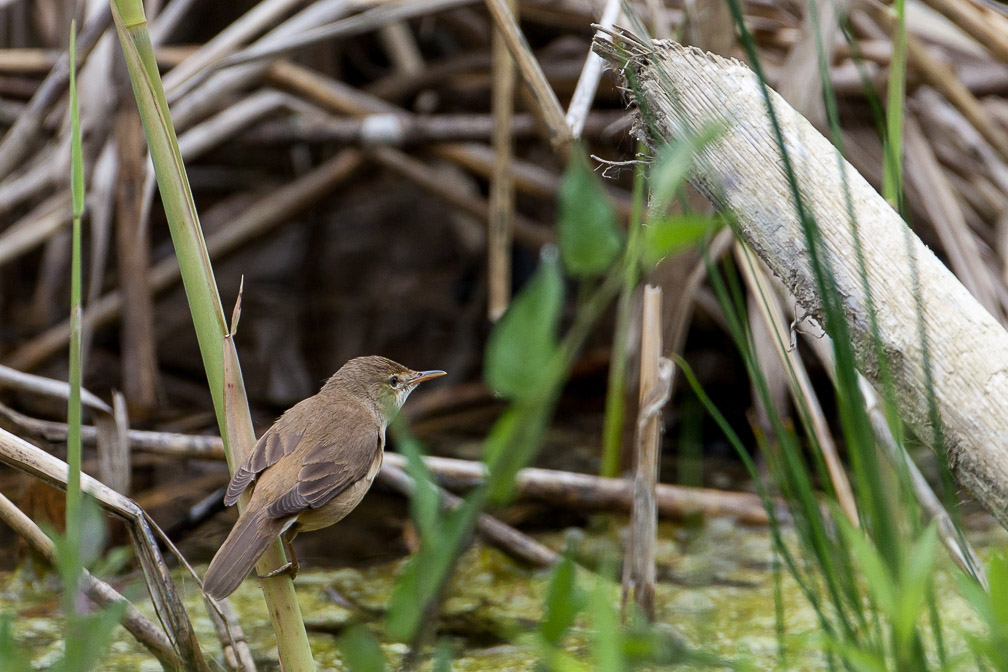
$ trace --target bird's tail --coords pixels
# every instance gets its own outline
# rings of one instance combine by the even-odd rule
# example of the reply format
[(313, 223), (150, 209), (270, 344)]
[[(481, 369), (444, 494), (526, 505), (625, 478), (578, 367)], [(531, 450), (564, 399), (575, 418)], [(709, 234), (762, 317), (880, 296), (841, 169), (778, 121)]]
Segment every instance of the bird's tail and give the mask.
[(204, 593), (216, 599), (221, 599), (233, 593), (245, 578), (266, 549), (272, 544), (283, 530), (287, 520), (271, 518), (262, 510), (241, 515), (225, 541), (212, 560), (204, 578), (203, 587)]

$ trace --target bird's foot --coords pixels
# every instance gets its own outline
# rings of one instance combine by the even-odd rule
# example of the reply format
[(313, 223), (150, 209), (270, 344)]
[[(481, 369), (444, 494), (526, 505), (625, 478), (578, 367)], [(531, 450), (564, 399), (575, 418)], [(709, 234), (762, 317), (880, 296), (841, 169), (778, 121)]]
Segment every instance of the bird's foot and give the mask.
[(256, 575), (261, 579), (265, 579), (274, 578), (285, 574), (289, 575), (292, 581), (297, 576), (299, 568), (297, 564), (292, 562), (287, 562), (278, 568), (267, 573)]

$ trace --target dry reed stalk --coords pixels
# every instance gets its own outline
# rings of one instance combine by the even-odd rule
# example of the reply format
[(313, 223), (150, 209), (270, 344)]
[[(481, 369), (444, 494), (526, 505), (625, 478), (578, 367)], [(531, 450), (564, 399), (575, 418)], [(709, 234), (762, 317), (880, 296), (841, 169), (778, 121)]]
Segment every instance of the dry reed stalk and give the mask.
[[(496, 547), (520, 561), (539, 567), (548, 567), (556, 563), (559, 556), (552, 550), (497, 518), (483, 512), (477, 519), (477, 530), (486, 542)], [(384, 463), (378, 478), (385, 484), (405, 496), (411, 496), (415, 488), (415, 480), (398, 466)], [(464, 502), (461, 498), (439, 487), (438, 490), (442, 507), (451, 510), (457, 509)]]
[[(632, 498), (632, 484), (624, 479), (599, 477), (595, 475), (527, 467), (519, 472), (516, 479), (517, 497), (549, 502), (578, 509), (629, 511)], [(659, 516), (677, 518), (693, 515), (734, 518), (747, 525), (767, 525), (770, 519), (759, 498), (752, 494), (666, 484), (658, 484), (656, 497)], [(219, 436), (183, 434), (130, 429), (127, 433), (132, 451), (182, 459), (225, 460), (223, 444)], [(445, 487), (463, 490), (478, 487), (486, 477), (485, 464), (477, 461), (429, 456), (424, 459), (427, 467)], [(23, 431), (52, 442), (66, 441), (67, 424), (31, 418), (0, 404), (0, 415)], [(94, 426), (82, 425), (82, 441), (85, 446), (96, 446), (97, 434)], [(387, 453), (384, 463), (401, 468), (405, 467), (405, 457), (395, 453)], [(777, 514), (779, 518), (787, 519), (783, 507)]]
[(661, 412), (669, 398), (672, 372), (671, 361), (663, 358), (662, 323), (661, 313), (662, 289), (647, 284), (644, 288), (642, 312), (640, 364), (639, 406), (635, 433), (633, 495), (630, 517), (630, 532), (623, 563), (621, 602), (624, 608), (632, 592), (635, 601), (649, 620), (654, 620), (654, 607), (656, 572), (655, 564), (657, 525), (656, 487), (660, 456), (661, 430)]
[(116, 391), (113, 395), (113, 412), (109, 414), (97, 414), (95, 420), (98, 461), (98, 472), (100, 480), (117, 492), (128, 496), (130, 493), (132, 468), (129, 439), (129, 420), (123, 395)]
[[(36, 144), (46, 117), (55, 103), (63, 96), (69, 83), (69, 54), (64, 54), (39, 86), (28, 105), (13, 125), (0, 140), (0, 180), (4, 179), (16, 169)], [(94, 14), (88, 22), (84, 24), (76, 42), (76, 62), (81, 68), (88, 56), (111, 23), (111, 11), (107, 6)]]
[[(377, 97), (298, 65), (281, 62), (271, 68), (270, 77), (276, 84), (289, 89), (325, 108), (334, 112), (354, 116), (365, 116), (373, 114), (396, 114), (399, 119), (413, 116), (408, 112)], [(494, 153), (488, 146), (475, 143), (445, 143), (431, 146), (432, 154), (451, 161), (485, 178), (489, 178), (493, 175)], [(524, 193), (553, 199), (559, 187), (559, 178), (547, 170), (528, 161), (514, 159), (511, 166), (515, 188)], [(630, 199), (625, 190), (610, 188), (609, 192), (620, 215), (625, 218), (630, 215)], [(486, 219), (488, 215), (482, 215), (481, 219)]]
[[(515, 493), (518, 498), (547, 502), (555, 506), (565, 506), (581, 510), (615, 510), (629, 512), (633, 498), (633, 483), (625, 479), (600, 477), (588, 474), (530, 467), (518, 471), (515, 482)], [(733, 518), (746, 525), (769, 525), (769, 517), (759, 497), (750, 493), (741, 493), (666, 484), (658, 484), (656, 491), (657, 512), (661, 517), (680, 518), (692, 515)], [(432, 456), (423, 458), (426, 466), (441, 484), (452, 490), (462, 490), (477, 487), (486, 480), (486, 466), (481, 462)], [(384, 464), (405, 468), (405, 457), (395, 453), (387, 453)], [(782, 505), (777, 512), (778, 519), (786, 520), (788, 516)]]
[[(241, 142), (258, 145), (286, 145), (303, 142), (322, 144), (384, 145), (401, 148), (434, 143), (489, 142), (496, 131), (492, 115), (472, 114), (405, 115), (396, 113), (379, 113), (357, 118), (321, 115), (316, 110), (312, 115), (304, 114), (260, 123), (242, 134)], [(538, 134), (535, 119), (528, 112), (514, 115), (511, 128), (511, 137), (527, 139)], [(624, 114), (602, 112), (590, 116), (586, 134), (598, 135), (602, 130), (621, 119)], [(509, 167), (510, 174), (517, 172)]]
[(64, 191), (45, 200), (26, 215), (0, 233), (0, 267), (34, 249), (65, 229), (71, 221), (69, 206), (70, 198), (68, 191)]
[[(883, 454), (894, 468), (907, 473), (915, 497), (928, 519), (936, 522), (940, 539), (955, 563), (965, 572), (975, 577), (981, 585), (987, 587), (987, 579), (983, 565), (970, 542), (962, 536), (945, 507), (917, 466), (893, 435), (882, 401), (869, 381), (859, 373), (858, 380), (859, 388), (876, 440), (883, 450)], [(832, 346), (828, 336), (820, 338), (806, 335), (805, 341), (816, 355), (831, 378), (835, 379), (836, 372)]]
[(541, 67), (532, 52), (515, 18), (508, 9), (508, 0), (486, 0), (486, 4), (507, 47), (534, 99), (533, 111), (539, 115), (548, 130), (550, 143), (561, 156), (566, 155), (573, 137), (562, 108)]
[[(43, 395), (63, 400), (69, 399), (70, 387), (67, 382), (23, 372), (7, 366), (0, 365), (0, 388), (16, 389), (20, 391)], [(112, 408), (96, 395), (86, 389), (81, 388), (81, 400), (84, 405), (98, 411), (105, 413), (112, 413)]]
[(790, 331), (777, 295), (758, 258), (742, 243), (736, 242), (735, 253), (741, 270), (764, 323), (769, 330), (774, 351), (788, 377), (790, 383), (788, 387), (797, 408), (805, 410), (806, 419), (814, 434), (828, 471), (839, 506), (852, 524), (856, 527), (860, 526), (856, 500), (824, 413), (804, 364), (795, 349), (790, 347)]
[[(211, 257), (217, 260), (289, 220), (293, 215), (331, 193), (333, 188), (352, 174), (360, 164), (360, 154), (354, 150), (346, 150), (296, 180), (259, 199), (238, 216), (207, 237), (207, 249)], [(65, 321), (48, 329), (8, 354), (6, 363), (16, 369), (30, 370), (58, 352), (66, 345), (69, 337), (69, 322)], [(83, 321), (94, 328), (111, 322), (119, 317), (123, 301), (121, 290), (115, 290), (105, 295), (90, 307)], [(147, 275), (151, 293), (155, 295), (175, 285), (180, 279), (178, 264), (171, 257), (151, 266)]]
[[(951, 67), (932, 56), (918, 38), (907, 33), (907, 53), (908, 65), (951, 102), (1004, 159), (1008, 160), (1008, 134), (993, 120), (970, 90), (965, 86)], [(893, 25), (893, 19), (886, 12), (878, 12), (883, 24), (891, 30)]]
[[(457, 188), (458, 179), (439, 179), (437, 171), (427, 164), (401, 151), (388, 147), (380, 147), (372, 150), (371, 155), (377, 162), (406, 178), (421, 188), (441, 198), (451, 205), (481, 221), (488, 221), (492, 215), (488, 201), (477, 194), (466, 193)], [(535, 224), (523, 217), (514, 214), (511, 222), (514, 239), (536, 249), (553, 240), (553, 233), (545, 227)], [(482, 237), (485, 232), (481, 227), (478, 234)]]
[(275, 27), (280, 19), (300, 4), (300, 0), (264, 0), (205, 43), (199, 49), (163, 76), (163, 83), (166, 93), (170, 95), (178, 88), (197, 73), (233, 52), (249, 40), (269, 29)]
[[(147, 148), (139, 115), (132, 101), (122, 100), (117, 110), (114, 133), (120, 171), (116, 196), (116, 238), (117, 270), (122, 296), (123, 318), (120, 329), (122, 368), (121, 384), (130, 405), (142, 415), (152, 410), (157, 402), (158, 376), (153, 301), (148, 275), (150, 260), (149, 228), (142, 218), (142, 200)], [(92, 298), (89, 307), (97, 301)]]
[[(121, 518), (128, 525), (137, 560), (142, 570), (154, 607), (179, 658), (183, 669), (203, 671), (208, 669), (186, 611), (177, 592), (169, 571), (162, 557), (146, 514), (134, 502), (84, 473), (80, 475), (80, 491), (91, 495), (102, 507)], [(0, 462), (31, 475), (58, 488), (65, 489), (69, 470), (66, 463), (24, 440), (0, 428)]]
[(1000, 317), (1001, 312), (992, 277), (982, 262), (978, 244), (966, 223), (962, 208), (931, 148), (920, 126), (912, 114), (905, 117), (905, 135), (904, 142), (906, 179), (915, 183), (919, 195), (949, 259), (952, 270), (978, 301), (993, 315)]
[(782, 69), (785, 76), (779, 79), (777, 91), (815, 126), (820, 129), (826, 129), (828, 125), (823, 98), (823, 83), (820, 74), (819, 49), (824, 50), (825, 63), (833, 63), (832, 55), (842, 38), (837, 28), (838, 20), (849, 12), (850, 0), (816, 0), (810, 3), (803, 17), (799, 35), (789, 52)]
[[(566, 123), (575, 139), (580, 139), (584, 130), (587, 117), (593, 103), (603, 71), (604, 63), (599, 56), (589, 49), (586, 59), (569, 104), (565, 119)], [(602, 29), (607, 30), (611, 29), (620, 15), (622, 0), (607, 0), (598, 23)]]
[[(504, 38), (499, 30), (493, 30), (491, 37), (492, 85), (491, 102), (494, 125), (492, 144), (494, 155), (493, 170), (490, 183), (487, 241), (487, 314), (490, 321), (495, 322), (505, 312), (511, 297), (511, 264), (512, 222), (515, 206), (514, 185), (510, 166), (513, 158), (512, 127), (513, 122), (516, 70)], [(518, 12), (518, 4), (513, 0), (506, 0), (507, 11), (513, 16)]]
[(225, 662), (231, 670), (243, 672), (256, 672), (257, 669), (254, 658), (244, 634), (243, 630), (228, 600), (222, 600), (208, 610), (223, 652)]
[(997, 58), (1003, 62), (1008, 63), (1008, 36), (1004, 33), (1005, 26), (1003, 17), (999, 17), (988, 8), (982, 8), (968, 0), (924, 0), (925, 3), (946, 17), (958, 28), (966, 32), (993, 54)]
[[(1008, 334), (916, 237), (892, 209), (849, 164), (837, 160), (835, 147), (771, 90), (770, 96), (795, 172), (799, 193), (817, 223), (819, 246), (832, 277), (829, 290), (841, 297), (859, 368), (875, 382), (881, 376), (870, 325), (874, 311), (901, 415), (923, 440), (932, 442), (939, 427), (950, 469), (961, 484), (969, 488), (1002, 523), (1008, 526), (1008, 450), (1003, 439), (1008, 417)], [(756, 75), (740, 64), (669, 42), (646, 44), (623, 32), (595, 45), (611, 64), (633, 78), (638, 103), (655, 125), (637, 129), (650, 144), (695, 133), (712, 123), (726, 130), (719, 140), (699, 153), (694, 183), (711, 199), (737, 216), (741, 235), (805, 306), (821, 319), (823, 307), (802, 229)], [(864, 284), (872, 288), (872, 307), (864, 295)], [(937, 415), (938, 427), (929, 421), (931, 407)], [(928, 345), (926, 365), (922, 343)], [(863, 269), (855, 245), (863, 255)]]
[[(160, 662), (163, 669), (167, 671), (183, 670), (182, 666), (170, 640), (161, 628), (138, 611), (135, 606), (108, 584), (84, 570), (82, 575), (83, 591), (92, 602), (99, 606), (106, 606), (117, 603), (123, 603), (127, 605), (121, 620), (123, 627)], [(55, 567), (56, 563), (55, 547), (52, 541), (36, 524), (5, 496), (0, 493), (0, 518), (22, 539), (51, 565)]]

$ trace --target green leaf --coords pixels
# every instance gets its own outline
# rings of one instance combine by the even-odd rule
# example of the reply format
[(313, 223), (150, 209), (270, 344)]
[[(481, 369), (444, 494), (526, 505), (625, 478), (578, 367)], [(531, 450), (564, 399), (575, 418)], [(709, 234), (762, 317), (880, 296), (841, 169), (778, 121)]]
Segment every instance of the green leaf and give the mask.
[(387, 635), (399, 641), (412, 641), (428, 614), (428, 607), (447, 577), (456, 553), (470, 533), (481, 510), (483, 500), (478, 490), (463, 502), (461, 506), (443, 516), (437, 537), (421, 540), (421, 547), (398, 576), (389, 602), (385, 625)]
[(493, 426), (485, 442), (483, 458), (488, 467), (487, 493), (490, 500), (497, 504), (505, 504), (513, 495), (515, 478), (518, 471), (528, 465), (537, 452), (542, 441), (553, 405), (541, 400), (526, 403), (517, 403), (508, 408)]
[(900, 599), (897, 613), (892, 614), (893, 627), (899, 642), (904, 646), (908, 646), (915, 632), (916, 624), (924, 611), (937, 557), (938, 539), (936, 526), (932, 524), (926, 528), (921, 536), (913, 545), (903, 564), (900, 580)]
[(722, 133), (722, 126), (708, 126), (695, 135), (678, 140), (663, 147), (653, 165), (650, 176), (651, 190), (651, 212), (664, 213), (681, 187), (693, 165), (693, 159), (697, 152), (717, 138)]
[(508, 398), (519, 399), (534, 398), (541, 395), (551, 372), (557, 364), (558, 345), (556, 332), (562, 306), (564, 292), (563, 279), (554, 254), (544, 252), (539, 268), (532, 278), (515, 298), (490, 335), (487, 346), (485, 362), (485, 380), (493, 391)]
[(585, 604), (585, 596), (576, 583), (576, 567), (570, 555), (565, 555), (553, 570), (549, 586), (546, 604), (546, 615), (540, 627), (541, 636), (552, 645), (559, 645)]
[(591, 597), (591, 606), (590, 610), (595, 630), (592, 645), (594, 668), (597, 672), (620, 672), (624, 667), (622, 636), (619, 623), (619, 617), (610, 598), (610, 583), (600, 578), (596, 578), (595, 584)]
[(898, 599), (896, 583), (881, 555), (872, 543), (865, 536), (863, 531), (854, 527), (845, 516), (838, 514), (834, 516), (836, 524), (840, 531), (844, 541), (851, 550), (853, 556), (857, 561), (867, 583), (873, 598), (885, 614), (890, 615), (895, 614)]
[(343, 659), (350, 672), (385, 672), (387, 668), (383, 651), (374, 635), (363, 626), (358, 625), (350, 627), (339, 639), (339, 645)]
[(4, 670), (11, 672), (26, 672), (31, 669), (28, 658), (24, 654), (21, 647), (13, 635), (11, 623), (13, 619), (11, 614), (5, 613), (0, 616), (0, 659)]
[(667, 257), (699, 244), (710, 236), (721, 224), (720, 220), (700, 215), (682, 215), (650, 221), (643, 227), (643, 246), (642, 263), (647, 267), (653, 267)]
[(436, 644), (433, 660), (431, 667), (431, 672), (451, 672), (452, 668), (453, 646), (449, 640), (442, 639)]
[(991, 558), (988, 565), (988, 576), (991, 611), (991, 616), (994, 620), (990, 623), (992, 627), (996, 624), (1003, 629), (1008, 627), (1008, 557), (1000, 552), (994, 554)]
[(440, 507), (440, 494), (423, 460), (419, 442), (406, 431), (401, 421), (397, 421), (395, 425), (396, 433), (396, 443), (399, 450), (407, 459), (406, 471), (413, 479), (414, 489), (409, 502), (411, 515), (421, 538), (432, 538), (437, 535), (438, 515)]
[(617, 225), (616, 213), (600, 182), (590, 168), (583, 152), (574, 151), (558, 192), (558, 242), (565, 267), (571, 275), (579, 277), (593, 277), (602, 274), (614, 263), (623, 248), (623, 236)]

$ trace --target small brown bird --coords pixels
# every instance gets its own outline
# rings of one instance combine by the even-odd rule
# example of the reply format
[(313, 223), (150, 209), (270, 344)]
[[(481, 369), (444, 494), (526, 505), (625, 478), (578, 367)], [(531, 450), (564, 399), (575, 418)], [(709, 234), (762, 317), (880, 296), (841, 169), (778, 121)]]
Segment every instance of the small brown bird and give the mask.
[(298, 565), (290, 543), (298, 532), (314, 530), (334, 524), (354, 509), (368, 490), (381, 465), (387, 425), (420, 382), (444, 375), (445, 371), (414, 371), (383, 357), (370, 356), (351, 359), (333, 375), (316, 395), (302, 401), (284, 413), (262, 436), (243, 464), (234, 472), (223, 501), (230, 507), (254, 481), (251, 499), (211, 563), (204, 578), (204, 593), (218, 599), (228, 596), (238, 587), (264, 552), (280, 535), (291, 562), (266, 576), (274, 576), (284, 572), (297, 573)]

